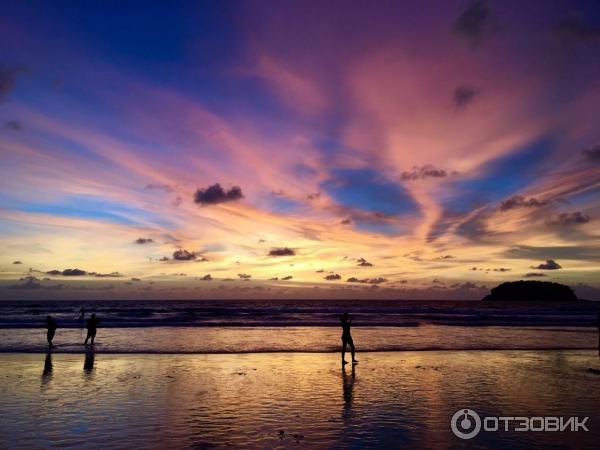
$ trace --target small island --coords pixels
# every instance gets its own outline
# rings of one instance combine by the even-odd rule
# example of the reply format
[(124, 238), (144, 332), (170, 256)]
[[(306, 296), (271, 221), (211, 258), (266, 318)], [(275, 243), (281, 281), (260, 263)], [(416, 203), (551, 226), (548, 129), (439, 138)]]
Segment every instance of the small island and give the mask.
[(521, 281), (507, 282), (503, 283), (492, 289), (490, 294), (483, 298), (484, 301), (528, 301), (537, 302), (566, 301), (576, 301), (578, 299), (572, 288), (566, 285), (552, 282), (534, 281)]

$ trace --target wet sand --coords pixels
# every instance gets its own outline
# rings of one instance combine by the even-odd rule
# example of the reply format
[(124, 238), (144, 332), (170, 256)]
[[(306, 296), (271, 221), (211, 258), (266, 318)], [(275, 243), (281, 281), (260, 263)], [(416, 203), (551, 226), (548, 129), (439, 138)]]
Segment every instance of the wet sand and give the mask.
[[(105, 354), (0, 354), (0, 448), (157, 448), (230, 446), (256, 448), (337, 448), (414, 446), (433, 448), (476, 446), (546, 447), (550, 445), (593, 448), (600, 438), (600, 376), (587, 370), (591, 367), (600, 368), (600, 361), (594, 351), (471, 351), (359, 353), (360, 365), (341, 370), (338, 353), (306, 354), (300, 353), (204, 355), (140, 354), (117, 355)], [(461, 441), (450, 432), (450, 418), (458, 408), (471, 408), (483, 415), (569, 415), (588, 416), (589, 432), (535, 433), (482, 433), (470, 441)]]
[[(337, 327), (152, 327), (148, 328), (100, 328), (96, 340), (96, 352), (103, 353), (215, 353), (334, 352), (340, 349), (341, 330)], [(359, 343), (362, 351), (449, 350), (516, 350), (543, 349), (548, 350), (571, 349), (596, 349), (598, 344), (598, 333), (596, 329), (581, 327), (481, 327), (424, 325), (417, 327), (354, 327), (352, 332), (355, 342)], [(45, 352), (47, 348), (45, 330), (38, 328), (0, 329), (0, 352)], [(81, 328), (73, 329), (59, 328), (54, 340), (54, 353), (80, 353), (85, 351), (83, 344), (87, 331)]]

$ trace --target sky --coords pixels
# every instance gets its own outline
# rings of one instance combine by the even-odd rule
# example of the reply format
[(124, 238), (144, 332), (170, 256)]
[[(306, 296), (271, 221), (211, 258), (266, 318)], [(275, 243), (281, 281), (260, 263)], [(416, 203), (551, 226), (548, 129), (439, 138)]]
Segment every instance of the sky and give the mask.
[(0, 299), (219, 299), (223, 298), (478, 299), (500, 282), (523, 279), (553, 281), (571, 285), (580, 297), (600, 299), (600, 7), (596, 1), (286, 1), (188, 2), (97, 1), (15, 2), (1, 6), (0, 30)]

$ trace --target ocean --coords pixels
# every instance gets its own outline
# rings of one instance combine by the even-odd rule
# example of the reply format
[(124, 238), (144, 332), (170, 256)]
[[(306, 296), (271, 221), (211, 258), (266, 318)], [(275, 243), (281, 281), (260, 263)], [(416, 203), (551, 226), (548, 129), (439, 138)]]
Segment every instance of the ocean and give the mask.
[(84, 350), (85, 322), (78, 320), (80, 307), (84, 307), (87, 315), (95, 312), (101, 321), (95, 351), (117, 353), (240, 353), (291, 352), (336, 352), (340, 346), (339, 315), (346, 310), (353, 316), (353, 335), (358, 351), (549, 349), (592, 349), (598, 346), (596, 323), (599, 304), (594, 302), (532, 304), (523, 302), (493, 303), (478, 301), (434, 301), (286, 300), (276, 301), (237, 300), (233, 301), (110, 301), (0, 302), (0, 352), (32, 352), (45, 351), (45, 316), (51, 314), (60, 325), (55, 338), (55, 352), (76, 353)]

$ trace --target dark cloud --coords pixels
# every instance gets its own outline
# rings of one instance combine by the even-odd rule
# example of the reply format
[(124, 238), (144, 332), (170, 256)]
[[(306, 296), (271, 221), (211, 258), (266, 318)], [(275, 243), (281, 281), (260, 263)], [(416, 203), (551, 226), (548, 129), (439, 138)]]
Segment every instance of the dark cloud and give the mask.
[(15, 87), (17, 77), (27, 72), (27, 68), (23, 65), (8, 66), (0, 63), (0, 102), (2, 102), (7, 96)]
[(160, 258), (159, 261), (163, 262), (168, 261), (169, 261), (169, 258), (166, 256), (164, 256)]
[(451, 259), (455, 259), (455, 257), (451, 255), (443, 255), (439, 257), (438, 258), (438, 259), (447, 260)]
[(315, 272), (317, 273), (324, 273), (324, 269), (320, 269)]
[[(26, 276), (28, 277), (21, 278), (20, 281), (25, 281), (25, 283), (8, 286), (9, 289), (20, 289), (25, 290), (38, 289), (57, 290), (65, 288), (63, 284), (49, 285), (44, 285), (38, 282), (40, 280), (33, 276)], [(49, 278), (44, 278), (44, 281), (49, 281)]]
[(383, 283), (388, 281), (388, 280), (382, 277), (374, 278), (368, 278), (360, 279), (355, 277), (351, 277), (346, 280), (346, 281), (350, 283), (354, 283), (373, 284), (378, 284)]
[(307, 194), (307, 199), (310, 200), (316, 200), (320, 198), (321, 196), (321, 192), (314, 192), (316, 193), (311, 193)]
[(12, 264), (18, 265), (22, 264), (22, 262), (18, 260), (15, 261), (14, 260)]
[(562, 268), (562, 266), (555, 261), (553, 260), (546, 260), (546, 262), (538, 265), (539, 266), (532, 267), (541, 270), (557, 270)]
[(274, 277), (269, 279), (271, 281), (278, 281), (279, 279), (278, 277)]
[(238, 273), (238, 277), (243, 280), (248, 280), (252, 277), (251, 276), (250, 274)]
[(448, 176), (448, 174), (445, 170), (437, 168), (430, 164), (427, 164), (420, 167), (415, 166), (409, 171), (403, 171), (400, 176), (402, 180), (415, 180), (429, 178), (443, 178)]
[(324, 279), (329, 281), (340, 280), (341, 278), (342, 277), (338, 274), (329, 274), (325, 276)]
[(35, 281), (35, 278), (29, 278), (25, 283), (21, 284), (12, 285), (7, 288), (12, 289), (24, 289), (22, 290), (38, 289), (43, 288), (41, 284)]
[(54, 276), (67, 276), (71, 277), (84, 276), (90, 276), (100, 278), (119, 278), (124, 276), (121, 273), (117, 272), (106, 273), (90, 272), (76, 268), (72, 269), (66, 269), (62, 271), (58, 270), (51, 270), (44, 273)]
[(582, 13), (576, 12), (564, 18), (556, 24), (555, 29), (556, 33), (563, 38), (578, 43), (587, 45), (600, 42), (600, 26), (591, 23), (586, 20)]
[(131, 280), (133, 282), (141, 282), (141, 279), (140, 278), (132, 277)]
[(505, 211), (518, 208), (536, 208), (541, 207), (547, 205), (547, 202), (543, 201), (537, 199), (532, 197), (528, 199), (520, 195), (516, 195), (502, 202), (499, 207), (501, 211)]
[(494, 269), (488, 268), (483, 268), (473, 267), (469, 270), (474, 271), (481, 271), (488, 272), (492, 271), (497, 272), (507, 272), (512, 270), (513, 269), (505, 268), (492, 268)]
[(6, 122), (6, 128), (7, 128), (13, 131), (20, 131), (22, 130), (22, 126), (20, 122), (13, 120)]
[(282, 277), (281, 280), (283, 281), (287, 281), (293, 279), (293, 276), (289, 275), (289, 276)]
[(464, 85), (458, 87), (454, 90), (453, 97), (453, 103), (457, 109), (463, 109), (474, 100), (479, 91), (476, 87)]
[(585, 158), (589, 161), (597, 163), (600, 163), (600, 144), (596, 144), (582, 151), (583, 154)]
[(239, 186), (234, 186), (227, 191), (223, 189), (219, 183), (215, 183), (215, 184), (204, 189), (198, 189), (194, 195), (194, 202), (203, 205), (213, 205), (233, 201), (237, 201), (243, 198), (242, 190)]
[(365, 259), (361, 257), (357, 260), (358, 262), (358, 266), (367, 267), (373, 266), (373, 264), (369, 262)]
[(200, 280), (205, 281), (211, 281), (212, 279), (212, 278), (211, 274), (208, 274), (200, 278)]
[(547, 220), (546, 224), (553, 226), (570, 226), (584, 224), (590, 222), (591, 218), (587, 215), (581, 212), (577, 211), (572, 213), (562, 213), (558, 215)]
[(187, 251), (188, 250), (182, 249), (177, 249), (173, 254), (173, 259), (179, 261), (188, 261), (195, 260), (197, 257), (196, 253)]
[(485, 39), (496, 33), (499, 29), (498, 23), (488, 6), (486, 0), (476, 0), (471, 3), (457, 18), (453, 25), (453, 31), (459, 36), (465, 39), (474, 47), (478, 45)]
[(105, 273), (89, 272), (88, 275), (100, 278), (119, 278), (124, 276), (119, 272)]
[(546, 275), (542, 273), (533, 272), (529, 272), (524, 275), (524, 277), (529, 278), (545, 277)]
[(51, 275), (73, 276), (82, 276), (87, 275), (87, 272), (83, 270), (76, 268), (74, 269), (66, 269), (62, 271), (56, 270), (47, 271), (46, 274)]
[(136, 239), (135, 243), (140, 245), (154, 243), (153, 239), (149, 238), (145, 238), (139, 237), (141, 238)]
[(341, 224), (344, 225), (348, 225), (352, 223), (351, 219), (345, 219), (341, 221)]
[(287, 247), (282, 247), (284, 248), (274, 248), (269, 251), (268, 256), (272, 256), (276, 257), (281, 256), (292, 256), (296, 255), (296, 254), (295, 250)]

